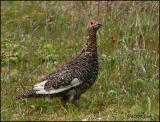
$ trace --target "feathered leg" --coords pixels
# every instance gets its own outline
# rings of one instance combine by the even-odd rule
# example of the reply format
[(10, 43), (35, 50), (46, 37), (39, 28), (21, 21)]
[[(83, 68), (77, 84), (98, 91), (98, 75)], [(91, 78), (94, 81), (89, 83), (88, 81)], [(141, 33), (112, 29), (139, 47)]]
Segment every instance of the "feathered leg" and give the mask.
[(85, 108), (85, 106), (81, 104), (80, 105), (79, 99), (81, 94), (75, 90), (72, 90), (70, 93), (69, 101), (74, 105), (79, 108)]
[(69, 98), (69, 97), (65, 95), (66, 96), (62, 96), (61, 98), (61, 102), (64, 107), (66, 107), (67, 102)]

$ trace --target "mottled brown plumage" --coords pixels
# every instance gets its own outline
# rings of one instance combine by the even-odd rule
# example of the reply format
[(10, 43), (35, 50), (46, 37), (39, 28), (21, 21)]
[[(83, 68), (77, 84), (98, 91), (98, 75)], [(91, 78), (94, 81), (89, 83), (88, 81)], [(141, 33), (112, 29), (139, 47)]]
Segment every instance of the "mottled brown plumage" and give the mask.
[(102, 24), (94, 19), (91, 19), (88, 24), (87, 31), (87, 36), (85, 44), (82, 49), (75, 58), (58, 68), (50, 74), (40, 80), (38, 84), (34, 85), (31, 89), (17, 97), (17, 99), (33, 97), (40, 97), (44, 96), (57, 97), (61, 97), (62, 102), (65, 103), (69, 100), (70, 101), (75, 104), (76, 100), (78, 100), (81, 94), (85, 92), (86, 90), (90, 88), (95, 81), (97, 77), (98, 71), (98, 60), (97, 51), (96, 34), (101, 25)]

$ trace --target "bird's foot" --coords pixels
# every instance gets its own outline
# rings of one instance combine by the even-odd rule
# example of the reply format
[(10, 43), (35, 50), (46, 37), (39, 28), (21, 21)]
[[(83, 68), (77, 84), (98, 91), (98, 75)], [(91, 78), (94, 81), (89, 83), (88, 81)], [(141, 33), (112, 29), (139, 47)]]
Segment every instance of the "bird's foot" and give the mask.
[(65, 108), (67, 107), (67, 102), (65, 101), (61, 101), (62, 106)]
[(81, 109), (86, 109), (88, 107), (84, 104), (81, 104), (77, 101), (73, 101), (75, 102), (72, 102), (75, 106)]
[(65, 97), (61, 97), (61, 103), (64, 108), (68, 107), (67, 106), (67, 103), (68, 97), (64, 96)]
[(87, 106), (84, 104), (79, 104), (79, 108), (83, 109), (87, 109)]

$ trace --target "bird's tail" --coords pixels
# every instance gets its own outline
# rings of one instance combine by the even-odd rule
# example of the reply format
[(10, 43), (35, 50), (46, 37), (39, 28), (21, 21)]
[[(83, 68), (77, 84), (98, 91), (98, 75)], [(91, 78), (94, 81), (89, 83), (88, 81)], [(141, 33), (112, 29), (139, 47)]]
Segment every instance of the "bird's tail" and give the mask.
[(36, 91), (32, 89), (31, 89), (27, 91), (18, 96), (16, 96), (16, 99), (23, 99), (27, 98), (32, 97), (37, 94), (35, 94), (36, 92)]

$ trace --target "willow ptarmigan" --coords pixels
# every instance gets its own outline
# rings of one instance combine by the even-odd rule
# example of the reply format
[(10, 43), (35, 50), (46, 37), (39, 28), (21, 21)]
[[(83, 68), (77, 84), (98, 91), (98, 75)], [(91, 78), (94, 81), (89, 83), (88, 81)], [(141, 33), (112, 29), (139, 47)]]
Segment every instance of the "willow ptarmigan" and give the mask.
[(87, 30), (87, 36), (86, 41), (83, 48), (82, 49), (74, 59), (66, 63), (60, 67), (58, 68), (50, 74), (43, 78), (29, 90), (19, 96), (16, 97), (16, 99), (21, 99), (25, 98), (38, 97), (46, 96), (53, 97), (60, 97), (63, 104), (65, 105), (67, 101), (69, 101), (74, 104), (76, 105), (77, 104), (77, 100), (79, 99), (81, 94), (85, 92), (88, 88), (90, 88), (95, 81), (97, 77), (98, 71), (98, 62), (97, 49), (96, 36), (97, 30), (101, 27), (101, 23), (95, 19), (91, 19), (88, 23)]

